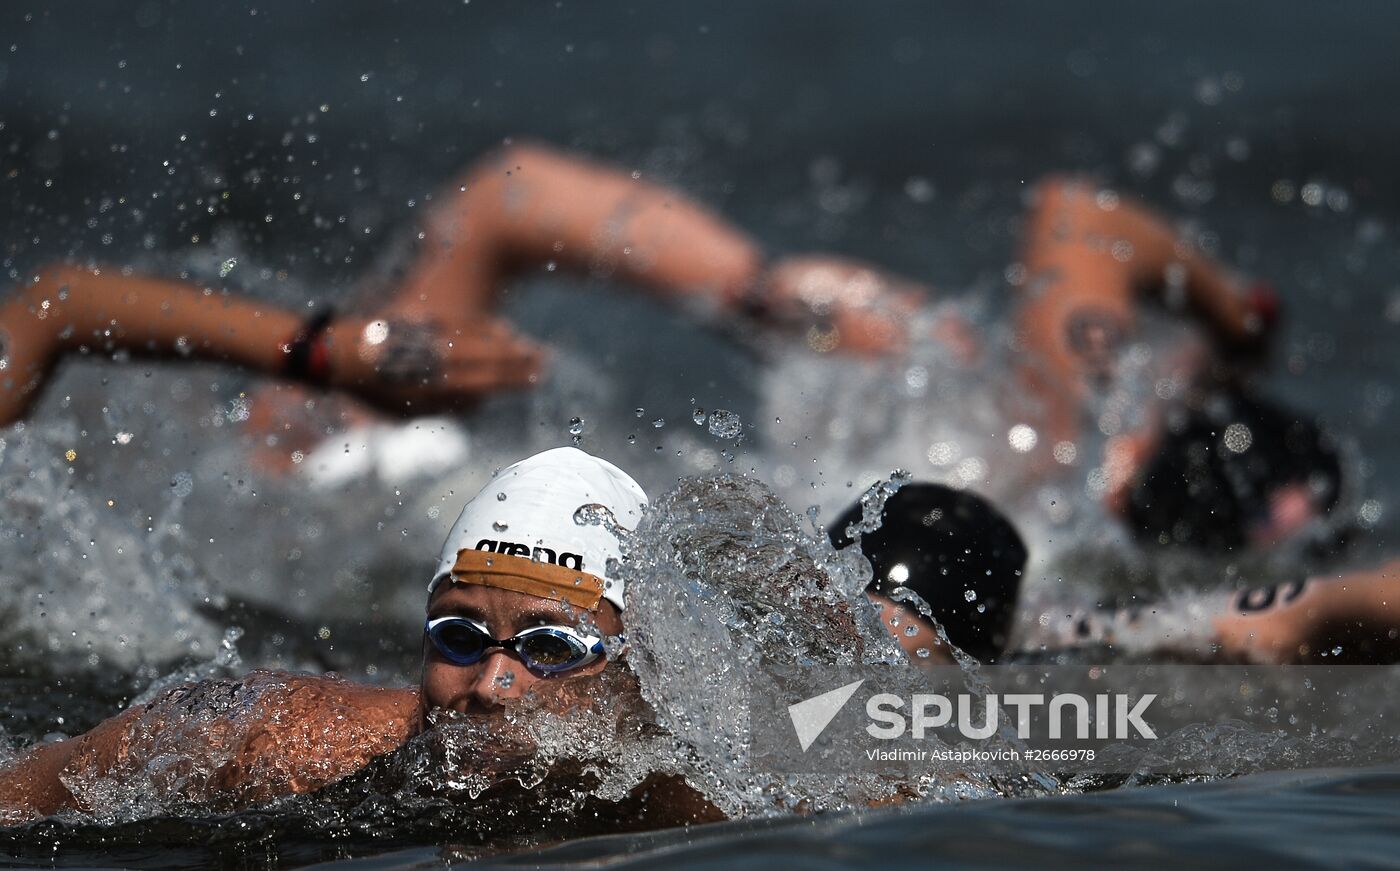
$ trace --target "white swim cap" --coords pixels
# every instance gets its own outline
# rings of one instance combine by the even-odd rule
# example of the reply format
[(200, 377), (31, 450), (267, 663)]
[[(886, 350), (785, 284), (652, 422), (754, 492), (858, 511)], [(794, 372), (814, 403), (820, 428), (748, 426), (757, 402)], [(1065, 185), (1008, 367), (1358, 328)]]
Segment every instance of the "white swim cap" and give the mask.
[(585, 515), (575, 520), (580, 508), (600, 506), (607, 511), (592, 512), (594, 517), (611, 517), (617, 526), (630, 530), (637, 525), (648, 496), (632, 478), (612, 464), (572, 447), (550, 449), (511, 465), (499, 473), (464, 508), (443, 547), (438, 568), (428, 588), (430, 595), (443, 580), (453, 578), (464, 583), (478, 583), (566, 601), (589, 609), (596, 607), (600, 597), (624, 609), (624, 583), (607, 575), (608, 559), (621, 557), (618, 539), (612, 530)]

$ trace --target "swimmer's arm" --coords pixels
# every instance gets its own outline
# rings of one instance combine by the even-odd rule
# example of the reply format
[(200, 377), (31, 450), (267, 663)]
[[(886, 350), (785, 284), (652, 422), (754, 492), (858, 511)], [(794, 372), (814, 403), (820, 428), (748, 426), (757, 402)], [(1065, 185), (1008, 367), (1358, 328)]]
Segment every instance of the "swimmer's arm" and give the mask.
[(1337, 646), (1363, 648), (1369, 656), (1391, 662), (1400, 650), (1400, 560), (1393, 560), (1377, 568), (1352, 572), (1333, 578), (1320, 578), (1245, 591), (1233, 599), (1230, 608), (1212, 621), (1218, 649), (1231, 658), (1262, 662), (1303, 662)]
[(778, 319), (811, 314), (803, 279), (819, 271), (850, 291), (828, 303), (832, 320), (845, 326), (842, 346), (849, 350), (874, 350), (891, 331), (888, 314), (873, 312), (882, 302), (896, 306), (901, 317), (911, 308), (903, 295), (908, 289), (866, 266), (838, 258), (793, 257), (767, 267), (763, 253), (749, 236), (682, 194), (629, 173), (536, 145), (512, 145), (481, 160), (446, 193), (447, 199), (428, 220), (423, 254), (396, 296), (392, 308), (410, 315), (451, 320), (471, 310), (490, 310), (502, 281), (527, 269), (553, 268), (629, 282), (665, 299), (697, 301), (722, 316), (765, 315)]
[(105, 721), (83, 735), (35, 747), (0, 771), (0, 825), (10, 825), (76, 808), (76, 800), (63, 782), (62, 774), (68, 766), (81, 757), (105, 760), (108, 765), (139, 713), (139, 709), (132, 709)]
[(32, 749), (19, 759), (0, 770), (0, 825), (13, 825), (38, 817), (51, 815), (72, 806), (73, 798), (58, 776), (76, 750), (77, 739), (67, 739)]
[(1017, 338), (1022, 354), (1021, 376), (1051, 407), (1052, 427), (1058, 437), (1072, 437), (1078, 408), (1111, 373), (1107, 369), (1135, 327), (1134, 312), (1140, 290), (1180, 284), (1190, 308), (1224, 345), (1247, 346), (1257, 341), (1265, 324), (1259, 299), (1248, 294), (1223, 268), (1181, 237), (1164, 219), (1140, 205), (1080, 182), (1054, 178), (1041, 182), (1027, 217), (1021, 260), (1026, 273), (1016, 313)]
[[(35, 401), (55, 364), (66, 354), (128, 354), (147, 357), (193, 358), (232, 364), (274, 376), (283, 375), (288, 359), (284, 348), (303, 328), (303, 318), (293, 311), (236, 294), (206, 290), (182, 282), (122, 274), (119, 270), (57, 265), (41, 270), (35, 283), (0, 306), (0, 427), (21, 418)], [(334, 319), (319, 336), (327, 352), (324, 379), (329, 384), (400, 410), (411, 404), (414, 410), (507, 387), (525, 386), (541, 365), (540, 351), (486, 318), (424, 335), (415, 347), (418, 369), (390, 379), (381, 372), (381, 359), (404, 332), (391, 326), (384, 343), (367, 349), (363, 337), (368, 318)]]
[(142, 356), (187, 356), (228, 362), (267, 372), (276, 372), (285, 360), (277, 341), (294, 333), (299, 323), (296, 314), (241, 297), (212, 293), (178, 282), (123, 275), (119, 272), (58, 265), (40, 270), (37, 282), (0, 305), (0, 357), (5, 361), (0, 376), (0, 426), (21, 418), (35, 400), (54, 365), (64, 354), (91, 353), (106, 355), (121, 352)]

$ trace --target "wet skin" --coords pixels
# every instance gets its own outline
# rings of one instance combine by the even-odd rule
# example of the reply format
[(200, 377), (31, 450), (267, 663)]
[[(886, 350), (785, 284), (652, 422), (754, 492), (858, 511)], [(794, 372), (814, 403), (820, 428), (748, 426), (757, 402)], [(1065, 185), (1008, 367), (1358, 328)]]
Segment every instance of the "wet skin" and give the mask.
[[(926, 666), (955, 664), (955, 660), (928, 620), (922, 617), (917, 611), (882, 594), (867, 591), (866, 595), (879, 609), (880, 623), (899, 644), (901, 648), (914, 664)], [(911, 627), (915, 630), (913, 634), (908, 634)]]
[[(425, 638), (423, 678), (418, 688), (378, 688), (331, 677), (258, 672), (236, 681), (216, 681), (176, 688), (150, 703), (133, 707), (81, 736), (35, 748), (0, 772), (0, 824), (11, 824), (68, 809), (90, 810), (65, 787), (65, 780), (137, 777), (150, 761), (145, 736), (176, 728), (217, 684), (250, 700), (236, 725), (186, 732), (192, 756), (212, 754), (222, 761), (191, 800), (220, 799), (241, 807), (291, 793), (311, 792), (359, 770), (376, 757), (394, 751), (425, 727), (424, 714), (433, 707), (486, 716), (506, 702), (537, 691), (545, 703), (567, 696), (540, 690), (588, 689), (587, 680), (609, 666), (606, 657), (549, 679), (530, 672), (513, 652), (494, 648), (478, 662), (464, 667), (446, 661)], [(615, 607), (604, 601), (595, 613), (573, 608), (559, 602), (490, 587), (456, 583), (441, 585), (429, 603), (429, 616), (459, 615), (482, 621), (497, 639), (543, 624), (578, 626), (587, 617), (604, 636), (622, 633), (622, 621)], [(651, 778), (640, 787), (655, 806), (631, 815), (660, 825), (718, 818), (718, 811), (674, 778)]]

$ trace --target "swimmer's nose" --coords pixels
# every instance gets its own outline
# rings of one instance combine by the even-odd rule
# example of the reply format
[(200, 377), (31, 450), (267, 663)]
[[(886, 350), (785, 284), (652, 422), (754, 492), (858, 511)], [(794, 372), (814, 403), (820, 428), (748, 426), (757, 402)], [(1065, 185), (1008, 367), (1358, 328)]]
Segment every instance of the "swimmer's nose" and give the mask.
[(470, 689), (468, 701), (473, 708), (492, 708), (500, 705), (503, 700), (518, 697), (523, 693), (527, 673), (522, 665), (505, 651), (497, 649), (492, 651), (485, 657)]

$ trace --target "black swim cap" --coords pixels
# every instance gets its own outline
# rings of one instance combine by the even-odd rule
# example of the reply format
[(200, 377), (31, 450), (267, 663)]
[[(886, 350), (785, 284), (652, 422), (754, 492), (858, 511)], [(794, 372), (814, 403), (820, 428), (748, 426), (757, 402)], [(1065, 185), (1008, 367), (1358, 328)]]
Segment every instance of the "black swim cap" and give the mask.
[[(874, 568), (874, 577), (866, 590), (886, 595), (898, 587), (907, 587), (926, 601), (954, 644), (981, 661), (993, 661), (1005, 648), (1027, 553), (1015, 528), (986, 499), (937, 484), (920, 483), (903, 486), (885, 502), (879, 529), (862, 535), (859, 547)], [(835, 547), (844, 548), (854, 543), (845, 530), (863, 517), (859, 502), (833, 522), (828, 532)]]
[(1251, 526), (1268, 520), (1271, 494), (1280, 487), (1301, 482), (1309, 488), (1315, 510), (1324, 514), (1338, 502), (1342, 485), (1341, 461), (1333, 443), (1317, 424), (1297, 413), (1233, 387), (1212, 392), (1169, 421), (1160, 449), (1139, 475), (1130, 496), (1126, 515), (1131, 531), (1140, 542), (1224, 552), (1247, 544)]

